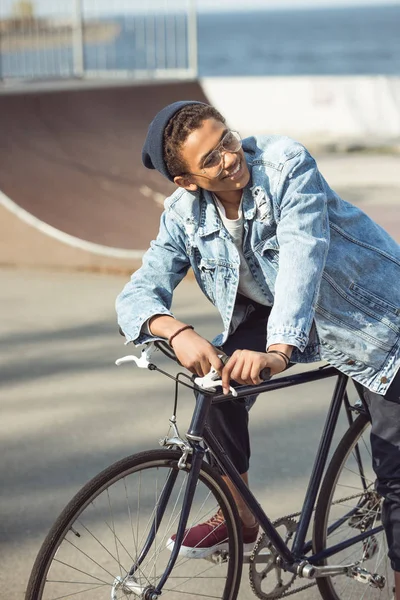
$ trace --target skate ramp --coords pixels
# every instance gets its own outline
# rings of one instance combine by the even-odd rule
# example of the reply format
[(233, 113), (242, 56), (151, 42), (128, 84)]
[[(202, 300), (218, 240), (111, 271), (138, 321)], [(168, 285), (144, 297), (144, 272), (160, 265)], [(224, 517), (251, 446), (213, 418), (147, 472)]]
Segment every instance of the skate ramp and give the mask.
[(158, 110), (170, 102), (188, 99), (208, 101), (197, 82), (170, 82), (100, 89), (87, 89), (0, 95), (0, 247), (0, 263), (4, 265), (60, 266), (64, 268), (129, 269), (138, 267), (143, 252), (157, 233), (164, 199), (175, 187), (155, 172), (146, 170), (141, 163), (141, 149), (149, 123)]

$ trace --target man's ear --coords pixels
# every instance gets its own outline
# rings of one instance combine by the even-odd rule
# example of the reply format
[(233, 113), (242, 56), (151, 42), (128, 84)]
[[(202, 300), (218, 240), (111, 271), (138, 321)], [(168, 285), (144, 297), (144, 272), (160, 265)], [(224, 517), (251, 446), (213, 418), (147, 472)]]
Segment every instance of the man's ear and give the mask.
[(181, 176), (176, 176), (174, 179), (174, 183), (178, 186), (183, 188), (189, 191), (193, 192), (197, 191), (198, 187), (197, 184), (193, 183), (188, 175), (179, 175)]

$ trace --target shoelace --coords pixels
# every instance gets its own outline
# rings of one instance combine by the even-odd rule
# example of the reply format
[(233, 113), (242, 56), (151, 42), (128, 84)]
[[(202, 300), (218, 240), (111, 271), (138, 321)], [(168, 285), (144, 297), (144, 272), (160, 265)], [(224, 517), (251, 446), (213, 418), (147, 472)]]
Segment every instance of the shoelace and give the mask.
[(216, 528), (220, 526), (225, 523), (225, 519), (220, 508), (217, 513), (210, 518), (210, 519), (206, 521), (206, 524)]
[[(221, 510), (220, 508), (217, 513), (210, 518), (205, 524), (212, 526), (213, 528), (217, 528), (224, 524), (225, 524), (225, 520)], [(258, 528), (258, 523), (254, 523), (254, 525), (248, 526), (247, 526), (242, 523), (243, 527), (247, 529), (253, 529)]]

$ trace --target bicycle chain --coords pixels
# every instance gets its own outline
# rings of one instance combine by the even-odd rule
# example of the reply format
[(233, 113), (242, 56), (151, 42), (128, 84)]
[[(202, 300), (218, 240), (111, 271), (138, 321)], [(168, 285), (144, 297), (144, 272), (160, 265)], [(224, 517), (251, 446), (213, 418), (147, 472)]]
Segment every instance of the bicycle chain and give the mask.
[[(269, 595), (271, 599), (275, 600), (293, 595), (317, 585), (316, 580), (293, 590), (287, 589), (281, 593), (277, 592)], [(272, 524), (274, 526), (278, 525), (286, 520), (290, 520), (294, 521), (301, 515), (301, 511), (289, 514), (275, 520)], [(342, 498), (331, 503), (331, 505), (339, 504), (350, 500), (359, 497), (361, 494), (353, 494), (353, 495)], [(265, 600), (266, 595), (260, 595), (256, 589), (249, 572), (249, 578), (251, 589), (256, 596), (262, 600)], [(250, 561), (255, 559), (260, 539), (256, 544), (250, 557)], [(296, 575), (290, 583), (290, 588), (298, 577)], [(315, 512), (315, 507), (312, 511)]]
[[(363, 493), (358, 493), (345, 497), (341, 498), (335, 501), (331, 502), (331, 505), (335, 505), (359, 497)], [(273, 522), (273, 525), (278, 522), (285, 519), (294, 519), (300, 516), (301, 515), (301, 511), (298, 512), (289, 514), (282, 517)], [(314, 508), (312, 512), (315, 512), (315, 508)]]
[(276, 597), (277, 598), (284, 598), (298, 593), (312, 587), (317, 585), (316, 581), (314, 581), (301, 587), (297, 588), (294, 590), (289, 590), (285, 592), (281, 595)]

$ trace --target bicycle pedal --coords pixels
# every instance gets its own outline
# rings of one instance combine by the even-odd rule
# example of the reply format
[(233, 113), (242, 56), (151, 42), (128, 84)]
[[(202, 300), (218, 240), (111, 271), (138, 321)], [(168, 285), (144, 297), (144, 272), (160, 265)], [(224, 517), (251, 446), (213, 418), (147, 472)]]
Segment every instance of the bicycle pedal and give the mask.
[(217, 551), (212, 554), (205, 557), (205, 561), (206, 560), (214, 564), (221, 565), (227, 562), (228, 562), (229, 557), (229, 553), (226, 551)]
[(366, 584), (373, 588), (378, 589), (383, 589), (386, 583), (386, 579), (384, 576), (377, 573), (372, 573), (365, 569), (358, 566), (353, 568), (350, 572), (348, 576), (357, 581), (361, 583)]

